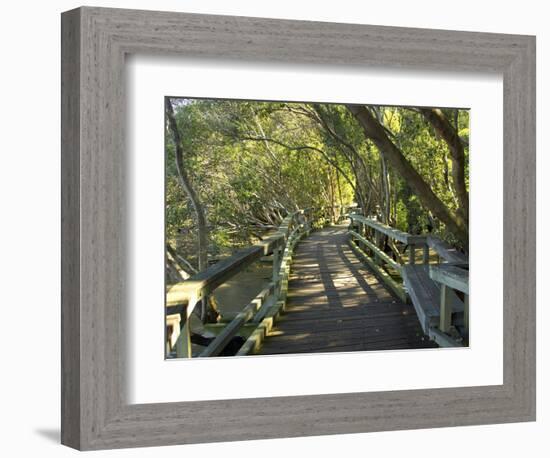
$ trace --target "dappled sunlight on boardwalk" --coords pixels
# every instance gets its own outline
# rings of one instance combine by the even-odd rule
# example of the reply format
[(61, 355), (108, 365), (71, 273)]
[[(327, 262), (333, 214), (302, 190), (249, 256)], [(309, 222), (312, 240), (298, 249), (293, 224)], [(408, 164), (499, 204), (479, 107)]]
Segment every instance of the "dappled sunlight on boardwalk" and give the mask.
[(356, 257), (347, 244), (345, 226), (334, 226), (316, 232), (301, 242), (297, 249), (292, 267), (286, 311), (264, 342), (259, 354), (276, 354), (419, 348), (426, 348), (436, 346), (424, 336), (413, 308), (394, 297)]

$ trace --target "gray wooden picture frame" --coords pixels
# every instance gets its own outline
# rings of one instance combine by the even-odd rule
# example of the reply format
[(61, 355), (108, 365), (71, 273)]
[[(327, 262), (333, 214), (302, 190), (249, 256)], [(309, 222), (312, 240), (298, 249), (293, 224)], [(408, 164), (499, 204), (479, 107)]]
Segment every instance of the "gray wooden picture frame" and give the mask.
[[(530, 421), (535, 419), (535, 37), (526, 36), (281, 20), (85, 7), (62, 13), (62, 443), (81, 450), (333, 434), (464, 425)], [(503, 385), (356, 393), (135, 405), (126, 403), (125, 338), (124, 310), (127, 305), (125, 252), (126, 153), (125, 148), (125, 54), (147, 53), (278, 62), (355, 65), (502, 73), (504, 80), (504, 324)]]

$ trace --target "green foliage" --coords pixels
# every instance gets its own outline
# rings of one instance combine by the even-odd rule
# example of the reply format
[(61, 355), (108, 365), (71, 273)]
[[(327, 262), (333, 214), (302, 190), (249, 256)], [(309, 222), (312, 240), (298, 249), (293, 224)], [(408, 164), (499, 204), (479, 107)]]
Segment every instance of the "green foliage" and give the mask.
[[(431, 230), (449, 240), (454, 240), (442, 224), (433, 218), (399, 175), (386, 164), (382, 154), (366, 136), (346, 106), (340, 105), (222, 100), (172, 99), (184, 154), (184, 166), (205, 209), (209, 232), (209, 253), (214, 256), (225, 256), (237, 248), (254, 242), (276, 227), (287, 213), (301, 208), (357, 204), (364, 207), (364, 214), (375, 214), (404, 231), (419, 233)], [(417, 110), (399, 107), (370, 107), (407, 159), (451, 211), (457, 211), (457, 201), (451, 179), (451, 162), (448, 147)], [(167, 128), (166, 138), (166, 237), (182, 255), (193, 262), (195, 258), (196, 225), (194, 212), (178, 179), (173, 140)], [(443, 110), (466, 146), (466, 164), (468, 159), (469, 115), (468, 110)]]

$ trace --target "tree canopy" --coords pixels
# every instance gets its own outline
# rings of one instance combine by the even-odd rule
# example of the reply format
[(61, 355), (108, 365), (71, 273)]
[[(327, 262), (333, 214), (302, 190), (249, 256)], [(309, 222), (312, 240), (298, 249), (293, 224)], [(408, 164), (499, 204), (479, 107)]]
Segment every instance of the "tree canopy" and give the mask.
[(432, 233), (465, 250), (468, 245), (468, 204), (469, 110), (452, 109), (200, 99), (166, 98), (166, 238), (173, 255), (179, 256), (194, 270), (203, 270), (210, 260), (231, 254), (236, 248), (251, 244), (276, 227), (287, 214), (300, 208), (357, 205), (366, 216), (375, 216), (384, 223), (413, 234)]

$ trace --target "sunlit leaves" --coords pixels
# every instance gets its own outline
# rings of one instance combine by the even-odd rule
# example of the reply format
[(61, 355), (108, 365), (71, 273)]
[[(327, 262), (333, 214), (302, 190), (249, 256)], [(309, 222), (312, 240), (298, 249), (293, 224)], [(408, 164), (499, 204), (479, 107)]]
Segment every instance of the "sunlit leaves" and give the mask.
[[(357, 203), (361, 199), (367, 206), (366, 211), (374, 213), (384, 207), (384, 199), (389, 198), (390, 221), (402, 230), (417, 233), (433, 230), (452, 240), (441, 224), (433, 219), (407, 185), (391, 168), (387, 169), (387, 190), (384, 186), (380, 151), (365, 135), (350, 112), (343, 105), (196, 99), (173, 99), (178, 127), (181, 136), (186, 170), (204, 205), (210, 232), (210, 254), (221, 255), (240, 246), (249, 244), (277, 225), (287, 212), (300, 208)], [(371, 107), (393, 141), (445, 205), (454, 212), (458, 206), (450, 178), (451, 160), (447, 146), (416, 109), (399, 107)], [(166, 235), (183, 246), (196, 236), (193, 215), (178, 184), (174, 155), (174, 147), (168, 135), (166, 143)], [(445, 114), (456, 128), (465, 147), (466, 163), (469, 155), (469, 112), (446, 109)]]

